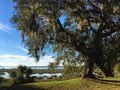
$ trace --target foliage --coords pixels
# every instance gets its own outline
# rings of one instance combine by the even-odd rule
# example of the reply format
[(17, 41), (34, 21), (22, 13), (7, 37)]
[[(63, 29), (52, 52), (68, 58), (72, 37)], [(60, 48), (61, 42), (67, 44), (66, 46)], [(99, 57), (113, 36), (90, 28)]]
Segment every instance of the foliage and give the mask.
[(13, 71), (9, 73), (10, 77), (13, 79), (17, 78), (17, 73), (14, 71)]
[[(84, 62), (85, 66), (83, 75), (81, 76), (85, 77), (94, 78), (93, 72), (94, 64), (96, 64), (105, 74), (107, 76), (112, 76), (113, 69), (114, 65), (112, 65), (115, 60), (116, 62), (116, 57), (120, 55), (118, 50), (120, 49), (118, 46), (120, 46), (120, 41), (119, 43), (120, 35), (120, 1), (118, 0), (73, 0), (39, 0), (12, 0), (17, 3), (16, 4), (15, 9), (15, 14), (12, 19), (12, 21), (17, 27), (17, 29), (21, 31), (22, 39), (25, 43), (25, 44), (28, 49), (30, 55), (36, 58), (36, 61), (39, 61), (40, 57), (41, 56), (45, 54), (45, 52), (48, 52), (48, 48), (50, 48), (55, 54), (56, 64), (59, 64), (62, 59), (63, 63), (63, 64), (71, 62), (78, 63), (78, 62), (82, 64)], [(109, 62), (109, 53), (112, 54), (112, 55)], [(110, 68), (110, 75), (109, 74), (108, 68)], [(111, 53), (111, 51), (115, 52), (115, 54)], [(85, 58), (81, 60), (81, 57)], [(111, 50), (113, 47), (114, 49)]]
[(4, 78), (0, 77), (0, 83), (4, 80), (2, 79)]
[[(77, 61), (73, 60), (70, 61), (70, 60), (67, 62), (68, 61), (64, 62), (64, 68), (61, 73), (62, 73), (62, 78), (60, 79), (68, 79), (80, 77), (82, 74), (82, 72), (81, 72), (84, 66), (85, 65), (80, 65)], [(48, 69), (53, 73), (54, 73), (57, 66), (58, 66), (57, 62), (53, 62), (48, 65)], [(57, 59), (58, 59), (58, 58), (57, 57)]]
[(81, 72), (83, 68), (83, 66), (72, 66), (66, 65), (65, 64), (64, 69), (62, 73), (62, 78), (64, 79), (68, 79), (77, 78), (82, 76), (82, 72)]
[(55, 64), (51, 62), (52, 63), (49, 63), (48, 68), (52, 74), (53, 73), (55, 72), (56, 65)]
[(26, 75), (27, 67), (22, 65), (20, 65), (17, 67), (17, 71), (18, 77), (25, 77)]
[(120, 73), (120, 63), (118, 63), (117, 65), (116, 63), (114, 70)]
[(32, 69), (30, 68), (25, 67), (27, 66), (20, 65), (16, 68), (18, 69), (15, 71), (10, 72), (10, 76), (15, 82), (15, 84), (25, 83), (28, 82), (32, 82), (33, 80), (32, 76), (31, 78), (30, 75), (31, 73), (32, 75)]

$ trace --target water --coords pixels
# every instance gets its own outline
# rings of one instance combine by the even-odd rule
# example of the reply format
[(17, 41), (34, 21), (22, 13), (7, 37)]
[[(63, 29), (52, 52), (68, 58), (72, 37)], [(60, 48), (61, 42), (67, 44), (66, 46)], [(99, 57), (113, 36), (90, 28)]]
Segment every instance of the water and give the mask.
[(40, 77), (50, 77), (54, 75), (56, 75), (58, 77), (62, 75), (62, 73), (56, 73), (52, 74), (48, 73), (41, 74), (35, 73), (37, 74), (32, 74), (29, 76), (33, 77), (31, 76)]
[[(37, 77), (50, 77), (54, 75), (56, 75), (58, 77), (62, 75), (62, 73), (56, 73), (52, 74), (48, 73), (41, 74), (35, 73), (37, 74), (32, 74), (29, 76), (34, 77), (34, 76)], [(8, 72), (3, 72), (3, 75), (0, 75), (0, 77), (2, 77), (6, 79), (9, 79), (10, 77)]]
[[(48, 69), (48, 66), (27, 66), (28, 68), (35, 69)], [(16, 66), (0, 66), (0, 69), (16, 69), (18, 67)], [(61, 66), (58, 66), (57, 69), (63, 69), (65, 67)]]
[(14, 66), (0, 66), (0, 69), (16, 69), (18, 67)]
[(0, 75), (0, 77), (2, 77), (6, 79), (9, 79), (10, 77), (8, 72), (3, 72), (3, 75)]

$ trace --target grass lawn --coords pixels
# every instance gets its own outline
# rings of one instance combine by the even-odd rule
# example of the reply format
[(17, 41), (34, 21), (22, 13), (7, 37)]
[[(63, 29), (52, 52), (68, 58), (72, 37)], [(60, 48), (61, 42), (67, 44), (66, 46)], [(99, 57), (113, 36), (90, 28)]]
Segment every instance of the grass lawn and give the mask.
[(112, 78), (103, 80), (96, 80), (88, 79), (84, 79), (76, 78), (78, 79), (73, 79), (62, 81), (48, 81), (29, 83), (17, 86), (13, 86), (11, 87), (9, 86), (0, 88), (0, 90), (3, 90), (1, 89), (6, 90), (120, 90), (120, 78), (114, 78), (116, 79)]

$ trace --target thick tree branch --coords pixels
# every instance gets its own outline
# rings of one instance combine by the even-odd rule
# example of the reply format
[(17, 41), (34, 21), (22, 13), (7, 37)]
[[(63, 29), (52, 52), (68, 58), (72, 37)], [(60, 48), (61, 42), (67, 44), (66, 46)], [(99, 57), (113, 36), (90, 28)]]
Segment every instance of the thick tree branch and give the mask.
[[(75, 40), (77, 40), (75, 35), (72, 33), (68, 32), (63, 28), (61, 23), (59, 19), (58, 18), (58, 23), (60, 27), (60, 31), (63, 32), (65, 32), (69, 37), (70, 35), (70, 39), (71, 38), (73, 43), (70, 44), (74, 44), (73, 45), (76, 49), (77, 50), (82, 52), (86, 54), (86, 52), (89, 52), (89, 50), (90, 49), (86, 48), (86, 44), (83, 42), (79, 42)], [(81, 44), (76, 44), (79, 43)]]

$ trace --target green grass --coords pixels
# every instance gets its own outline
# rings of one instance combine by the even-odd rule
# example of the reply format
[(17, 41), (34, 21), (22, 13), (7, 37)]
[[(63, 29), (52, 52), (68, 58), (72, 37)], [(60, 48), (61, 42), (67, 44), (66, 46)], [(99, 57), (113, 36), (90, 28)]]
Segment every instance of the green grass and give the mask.
[(96, 80), (88, 79), (84, 79), (76, 78), (78, 79), (73, 79), (62, 81), (47, 81), (41, 82), (43, 81), (39, 82), (29, 83), (17, 86), (10, 87), (6, 87), (9, 88), (6, 90), (120, 90), (120, 77), (119, 79), (117, 78), (113, 79), (115, 78), (111, 78), (106, 80)]
[[(12, 85), (13, 81), (10, 79), (2, 79), (4, 80), (0, 81), (0, 87), (8, 87)], [(0, 88), (0, 90), (1, 90), (1, 89)]]

